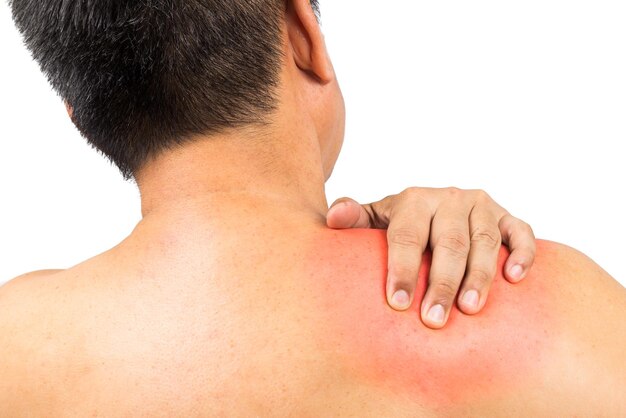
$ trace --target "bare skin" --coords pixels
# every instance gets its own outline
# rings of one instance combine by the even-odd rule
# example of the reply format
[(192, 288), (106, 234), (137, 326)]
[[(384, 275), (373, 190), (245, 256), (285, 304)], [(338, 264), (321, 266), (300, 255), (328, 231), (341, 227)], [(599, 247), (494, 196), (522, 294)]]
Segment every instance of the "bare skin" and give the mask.
[[(469, 315), (480, 312), (485, 305), (492, 282), (496, 275), (497, 260), (501, 242), (511, 249), (504, 270), (505, 277), (513, 284), (522, 281), (532, 265), (536, 248), (534, 234), (529, 225), (511, 215), (481, 190), (438, 189), (413, 187), (374, 203), (361, 205), (349, 198), (341, 198), (333, 204), (327, 215), (327, 225), (332, 228), (374, 228), (387, 229), (388, 252), (386, 294), (390, 306), (397, 310), (406, 310), (412, 305), (423, 254), (427, 248), (433, 249), (433, 263), (429, 275), (427, 291), (419, 296), (421, 303), (420, 314), (424, 324), (434, 329), (441, 329), (446, 323), (455, 301), (460, 310)], [(437, 306), (443, 307), (439, 320), (433, 319), (432, 314)]]
[[(495, 273), (497, 256), (501, 242), (511, 249), (504, 275), (513, 283), (523, 279), (533, 264), (535, 241), (531, 227), (513, 216), (481, 190), (413, 188), (374, 203), (361, 205), (346, 197), (334, 203), (326, 216), (330, 228), (388, 228), (389, 254), (386, 297), (390, 306), (399, 311), (407, 310), (413, 301), (422, 255), (427, 247), (434, 251), (433, 267), (427, 292), (421, 301), (422, 307), (420, 314), (425, 324), (432, 328), (444, 328), (453, 304), (468, 314), (476, 314), (485, 305)], [(241, 132), (229, 132), (221, 138), (236, 136), (240, 140), (245, 138), (248, 150), (260, 151), (259, 162), (268, 169), (257, 174), (257, 178), (268, 175), (276, 161), (267, 162), (269, 155), (286, 161), (310, 157), (300, 155), (302, 151), (293, 155), (281, 155), (272, 151), (272, 146), (293, 146), (274, 140), (288, 133), (295, 138), (303, 136), (308, 140), (316, 136), (319, 142), (309, 144), (308, 154), (317, 149), (326, 179), (330, 174), (343, 139), (343, 101), (317, 20), (308, 0), (290, 0), (285, 11), (283, 44), (284, 56), (281, 87), (278, 92), (280, 108), (261, 126), (250, 126)], [(65, 102), (68, 115), (73, 121), (74, 110), (68, 98)], [(248, 187), (255, 182), (255, 178), (241, 186)], [(263, 147), (250, 147), (250, 143), (267, 145)], [(229, 159), (236, 165), (237, 157)], [(213, 163), (211, 169), (219, 167)]]
[[(130, 236), (116, 247), (69, 270), (25, 275), (0, 288), (0, 397), (3, 416), (308, 416), (529, 416), (573, 414), (619, 416), (625, 407), (617, 388), (624, 387), (624, 289), (583, 256), (559, 245), (545, 244), (534, 269), (516, 291), (499, 275), (483, 311), (474, 318), (466, 317), (450, 304), (450, 326), (441, 331), (430, 330), (419, 320), (420, 298), (415, 298), (407, 312), (396, 312), (386, 303), (385, 232), (327, 230), (324, 185), (337, 158), (343, 136), (343, 104), (337, 83), (307, 1), (292, 1), (286, 17), (280, 107), (269, 124), (196, 139), (149, 160), (135, 175), (141, 192), (143, 219)], [(418, 291), (424, 293), (429, 259), (422, 262)]]
[[(127, 240), (108, 252), (68, 270), (30, 275), (14, 281), (0, 290), (0, 400), (6, 416), (136, 416), (460, 416), (621, 416), (626, 410), (622, 389), (626, 383), (626, 325), (626, 291), (588, 258), (562, 245), (540, 242), (536, 265), (525, 282), (514, 286), (498, 275), (488, 304), (481, 313), (471, 318), (454, 309), (448, 327), (442, 331), (429, 330), (417, 317), (418, 305), (401, 314), (389, 308), (384, 297), (386, 245), (383, 231), (332, 231), (323, 227), (318, 216), (254, 198), (227, 197), (203, 201), (214, 213), (198, 209), (172, 210), (146, 217)], [(428, 256), (422, 267), (419, 292), (423, 292), (429, 264)], [(244, 216), (250, 206), (263, 213), (262, 219)], [(502, 250), (500, 267), (507, 256)]]

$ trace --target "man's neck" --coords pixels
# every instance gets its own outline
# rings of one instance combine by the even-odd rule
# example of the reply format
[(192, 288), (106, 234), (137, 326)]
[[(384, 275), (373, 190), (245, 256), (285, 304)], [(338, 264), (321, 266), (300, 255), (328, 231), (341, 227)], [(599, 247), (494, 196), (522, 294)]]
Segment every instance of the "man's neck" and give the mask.
[(273, 128), (271, 129), (241, 130), (232, 133), (194, 139), (176, 148), (165, 152), (149, 161), (135, 176), (141, 193), (143, 218), (172, 214), (192, 212), (196, 209), (209, 210), (224, 204), (240, 203), (277, 208), (318, 218), (324, 216), (328, 207), (324, 188), (325, 176), (318, 143), (312, 132)]

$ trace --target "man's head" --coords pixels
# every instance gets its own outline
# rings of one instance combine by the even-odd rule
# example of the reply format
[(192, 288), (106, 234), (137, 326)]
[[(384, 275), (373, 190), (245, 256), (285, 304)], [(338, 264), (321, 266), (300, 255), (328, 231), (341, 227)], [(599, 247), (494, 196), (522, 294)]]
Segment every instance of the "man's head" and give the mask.
[(291, 36), (289, 12), (293, 14), (307, 42), (311, 41), (311, 17), (318, 6), (315, 0), (273, 0), (9, 0), (15, 21), (34, 57), (54, 88), (70, 108), (73, 122), (90, 143), (110, 158), (128, 178), (132, 176), (148, 158), (199, 135), (207, 135), (252, 124), (264, 124), (277, 105), (281, 71), (285, 55), (283, 46), (285, 35)]

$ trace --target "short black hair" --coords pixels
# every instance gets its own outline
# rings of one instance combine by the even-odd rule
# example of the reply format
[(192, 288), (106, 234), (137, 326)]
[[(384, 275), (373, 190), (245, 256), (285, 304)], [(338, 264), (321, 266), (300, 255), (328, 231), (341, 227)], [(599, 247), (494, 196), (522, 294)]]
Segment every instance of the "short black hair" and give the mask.
[[(216, 133), (225, 129), (263, 122), (268, 113), (275, 109), (275, 92), (281, 60), (281, 25), (286, 5), (285, 0), (9, 0), (14, 20), (28, 48), (55, 90), (73, 109), (72, 120), (85, 138), (119, 167), (127, 179), (150, 157), (187, 140), (193, 135)], [(311, 0), (312, 7), (319, 17), (318, 0)]]

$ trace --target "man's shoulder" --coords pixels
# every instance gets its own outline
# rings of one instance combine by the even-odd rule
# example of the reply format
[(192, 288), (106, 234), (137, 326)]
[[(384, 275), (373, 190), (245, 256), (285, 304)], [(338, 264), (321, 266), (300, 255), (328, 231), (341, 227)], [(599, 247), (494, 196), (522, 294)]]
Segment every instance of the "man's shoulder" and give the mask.
[(558, 265), (566, 267), (573, 264), (577, 264), (579, 267), (583, 265), (590, 268), (598, 268), (597, 264), (582, 252), (577, 249), (562, 243), (548, 240), (543, 240), (539, 239), (536, 241), (537, 247), (537, 252), (540, 257), (538, 261), (541, 264), (548, 267), (555, 267)]
[(66, 270), (40, 270), (20, 275), (0, 286), (0, 324), (6, 323), (9, 320), (16, 320), (23, 319), (27, 310), (31, 309), (40, 302), (39, 298), (47, 291), (54, 277), (64, 272)]
[(56, 280), (65, 270), (41, 270), (21, 275), (0, 286), (0, 342), (0, 350), (10, 346), (9, 340), (14, 341), (31, 332), (40, 324), (46, 321), (45, 311), (53, 304), (55, 291), (58, 287)]
[(6, 308), (6, 304), (17, 298), (21, 298), (29, 295), (32, 296), (32, 292), (42, 288), (41, 284), (45, 284), (46, 280), (66, 270), (52, 269), (48, 269), (46, 270), (40, 270), (27, 273), (18, 276), (8, 281), (2, 285), (0, 285), (0, 309)]
[[(582, 253), (568, 246), (548, 241), (538, 241), (536, 262), (527, 278), (517, 285), (504, 280), (502, 269), (509, 253), (504, 246), (500, 252), (498, 275), (493, 284), (486, 307), (479, 315), (467, 316), (454, 308), (448, 325), (443, 330), (433, 331), (424, 326), (419, 319), (419, 304), (428, 279), (430, 257), (425, 255), (420, 273), (416, 302), (407, 312), (395, 312), (388, 307), (384, 298), (387, 246), (385, 231), (356, 231), (329, 232), (314, 242), (309, 263), (311, 298), (320, 303), (316, 311), (326, 313), (318, 319), (324, 331), (319, 339), (332, 347), (327, 350), (337, 354), (340, 362), (374, 385), (382, 380), (399, 391), (408, 390), (410, 396), (442, 405), (450, 400), (495, 399), (504, 394), (504, 388), (522, 388), (542, 380), (548, 373), (577, 376), (575, 372), (566, 373), (574, 359), (585, 360), (587, 373), (596, 370), (598, 361), (608, 367), (618, 362), (616, 343), (626, 339), (615, 334), (625, 329), (616, 320), (616, 310), (626, 314), (624, 289), (595, 263)], [(611, 349), (582, 352), (581, 341), (592, 347), (595, 343), (609, 345)], [(617, 300), (612, 306), (592, 308), (607, 297)], [(598, 376), (594, 376), (595, 382), (607, 382)], [(554, 362), (562, 356), (566, 364)], [(576, 353), (570, 352), (567, 347), (578, 349)]]
[(37, 364), (48, 360), (40, 356), (46, 351), (45, 338), (47, 329), (46, 325), (50, 317), (50, 280), (62, 270), (44, 270), (21, 275), (0, 287), (0, 377), (0, 405), (3, 405), (3, 413), (11, 416), (11, 411), (24, 411), (28, 401), (27, 393), (31, 390), (37, 390), (40, 383), (37, 372)]
[(626, 294), (626, 289), (598, 264), (584, 253), (567, 245), (551, 241), (538, 240), (536, 259), (532, 271), (535, 276), (539, 276), (541, 281), (546, 285), (558, 291), (559, 295), (558, 299), (569, 305), (577, 304), (579, 308), (585, 307), (592, 301), (601, 294), (614, 294), (622, 299)]
[(34, 271), (20, 275), (8, 281), (4, 284), (0, 286), (0, 295), (5, 295), (19, 288), (31, 283), (36, 280), (45, 279), (65, 271), (61, 269), (46, 269), (44, 270), (40, 270)]

